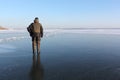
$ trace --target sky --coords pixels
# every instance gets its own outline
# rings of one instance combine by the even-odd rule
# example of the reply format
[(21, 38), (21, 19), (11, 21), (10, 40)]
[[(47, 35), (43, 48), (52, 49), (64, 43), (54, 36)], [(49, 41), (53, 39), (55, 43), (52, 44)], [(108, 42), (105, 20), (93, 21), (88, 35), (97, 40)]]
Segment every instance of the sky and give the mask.
[(120, 28), (120, 0), (0, 0), (0, 26), (2, 26), (10, 28), (25, 28), (31, 23), (32, 23), (35, 17), (39, 17), (40, 23), (42, 23), (43, 27), (48, 28)]

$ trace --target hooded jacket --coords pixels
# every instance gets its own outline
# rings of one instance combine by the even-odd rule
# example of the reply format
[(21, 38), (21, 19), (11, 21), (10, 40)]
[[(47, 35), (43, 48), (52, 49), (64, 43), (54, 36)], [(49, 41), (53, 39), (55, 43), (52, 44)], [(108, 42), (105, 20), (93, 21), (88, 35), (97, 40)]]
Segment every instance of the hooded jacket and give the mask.
[(33, 37), (34, 34), (40, 34), (42, 38), (43, 36), (43, 29), (42, 25), (38, 22), (35, 22), (35, 20), (33, 24), (32, 22), (29, 26), (30, 27), (27, 27), (28, 32), (29, 32), (31, 37)]

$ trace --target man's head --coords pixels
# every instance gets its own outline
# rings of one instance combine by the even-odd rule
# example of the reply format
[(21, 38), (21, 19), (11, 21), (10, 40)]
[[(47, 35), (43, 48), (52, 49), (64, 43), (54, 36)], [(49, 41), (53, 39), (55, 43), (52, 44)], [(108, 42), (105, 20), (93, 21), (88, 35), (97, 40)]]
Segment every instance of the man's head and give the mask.
[(34, 20), (34, 23), (39, 23), (39, 18), (37, 16)]

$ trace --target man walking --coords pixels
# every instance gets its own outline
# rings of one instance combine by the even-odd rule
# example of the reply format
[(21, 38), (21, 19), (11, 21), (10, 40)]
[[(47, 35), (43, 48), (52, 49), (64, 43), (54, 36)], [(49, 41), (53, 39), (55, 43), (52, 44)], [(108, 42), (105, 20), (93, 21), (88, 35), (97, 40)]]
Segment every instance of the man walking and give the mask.
[(39, 22), (39, 18), (37, 16), (34, 20), (34, 23), (32, 23), (28, 26), (30, 27), (27, 27), (27, 29), (29, 33), (32, 38), (32, 42), (33, 54), (35, 54), (37, 49), (37, 54), (40, 54), (40, 41), (43, 36), (43, 28), (41, 24)]

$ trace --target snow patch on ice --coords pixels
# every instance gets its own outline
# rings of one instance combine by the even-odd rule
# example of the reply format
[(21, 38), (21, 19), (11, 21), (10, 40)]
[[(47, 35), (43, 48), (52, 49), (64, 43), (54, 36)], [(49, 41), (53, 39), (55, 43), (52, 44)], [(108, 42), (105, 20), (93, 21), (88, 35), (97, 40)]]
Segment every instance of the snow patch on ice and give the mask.
[(13, 41), (23, 39), (27, 37), (22, 36), (20, 37), (14, 37), (4, 38), (0, 39), (0, 43), (5, 42)]

